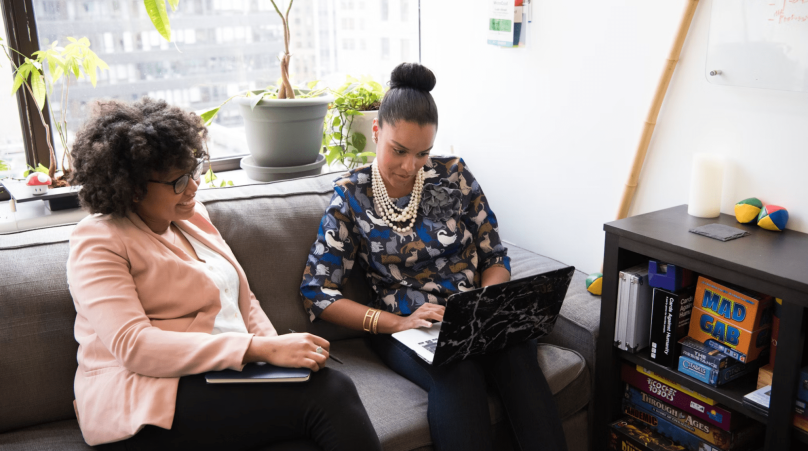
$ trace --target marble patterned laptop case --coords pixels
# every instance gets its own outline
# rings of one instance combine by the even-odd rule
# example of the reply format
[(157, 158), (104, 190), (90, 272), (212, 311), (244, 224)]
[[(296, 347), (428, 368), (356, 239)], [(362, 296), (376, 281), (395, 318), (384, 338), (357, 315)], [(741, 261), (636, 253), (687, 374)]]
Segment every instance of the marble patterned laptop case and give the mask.
[(449, 297), (433, 365), (439, 365), (462, 360), (473, 355), (483, 354), (501, 349), (509, 345), (546, 335), (552, 331), (574, 272), (574, 266), (476, 290), (458, 293)]

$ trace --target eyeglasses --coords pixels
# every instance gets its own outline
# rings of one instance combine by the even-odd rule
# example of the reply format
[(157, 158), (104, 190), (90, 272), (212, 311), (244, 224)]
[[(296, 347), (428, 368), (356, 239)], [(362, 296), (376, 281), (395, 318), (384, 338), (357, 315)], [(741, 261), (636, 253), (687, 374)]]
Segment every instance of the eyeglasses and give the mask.
[(155, 180), (147, 180), (150, 182), (169, 185), (173, 185), (174, 191), (177, 195), (183, 193), (187, 187), (190, 180), (192, 177), (196, 182), (200, 179), (203, 169), (203, 160), (197, 160), (197, 163), (191, 171), (192, 172), (187, 173), (172, 181), (167, 182)]

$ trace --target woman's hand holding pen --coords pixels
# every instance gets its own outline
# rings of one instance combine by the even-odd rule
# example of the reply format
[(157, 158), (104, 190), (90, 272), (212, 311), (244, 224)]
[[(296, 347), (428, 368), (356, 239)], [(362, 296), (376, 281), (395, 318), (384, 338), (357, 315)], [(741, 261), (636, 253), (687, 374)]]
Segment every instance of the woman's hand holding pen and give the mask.
[(330, 343), (321, 337), (306, 333), (294, 333), (271, 337), (253, 337), (242, 363), (264, 361), (280, 367), (299, 368), (308, 368), (315, 372), (325, 367), (329, 355)]

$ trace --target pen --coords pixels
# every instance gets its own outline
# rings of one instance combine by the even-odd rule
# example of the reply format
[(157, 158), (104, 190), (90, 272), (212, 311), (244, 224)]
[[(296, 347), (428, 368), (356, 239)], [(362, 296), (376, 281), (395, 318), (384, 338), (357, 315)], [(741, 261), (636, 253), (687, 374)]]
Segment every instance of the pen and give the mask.
[[(329, 352), (329, 358), (330, 358), (341, 364), (343, 364), (343, 362), (338, 358)], [(297, 333), (297, 332), (291, 329), (289, 329), (289, 332), (293, 333)]]

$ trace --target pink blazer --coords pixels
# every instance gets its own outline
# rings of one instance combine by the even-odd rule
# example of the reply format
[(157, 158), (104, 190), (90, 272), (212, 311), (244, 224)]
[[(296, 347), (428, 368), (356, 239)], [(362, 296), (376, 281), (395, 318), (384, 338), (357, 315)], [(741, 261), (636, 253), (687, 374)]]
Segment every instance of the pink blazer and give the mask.
[(176, 222), (180, 228), (229, 260), (236, 269), (240, 280), (239, 307), (250, 334), (226, 333), (211, 336), (215, 318), (221, 307), (219, 290), (204, 272), (202, 264), (186, 254), (182, 249), (156, 234), (133, 212), (125, 218), (91, 215), (80, 222), (71, 235), (67, 272), (70, 290), (76, 308), (75, 337), (79, 344), (78, 365), (74, 385), (76, 411), (84, 438), (90, 446), (131, 438), (146, 424), (171, 429), (179, 377), (214, 370), (230, 369), (241, 370), (243, 357), (254, 335), (272, 336), (278, 335), (250, 289), (245, 274), (228, 246), (211, 222), (204, 207), (197, 202), (195, 215), (190, 220)]

